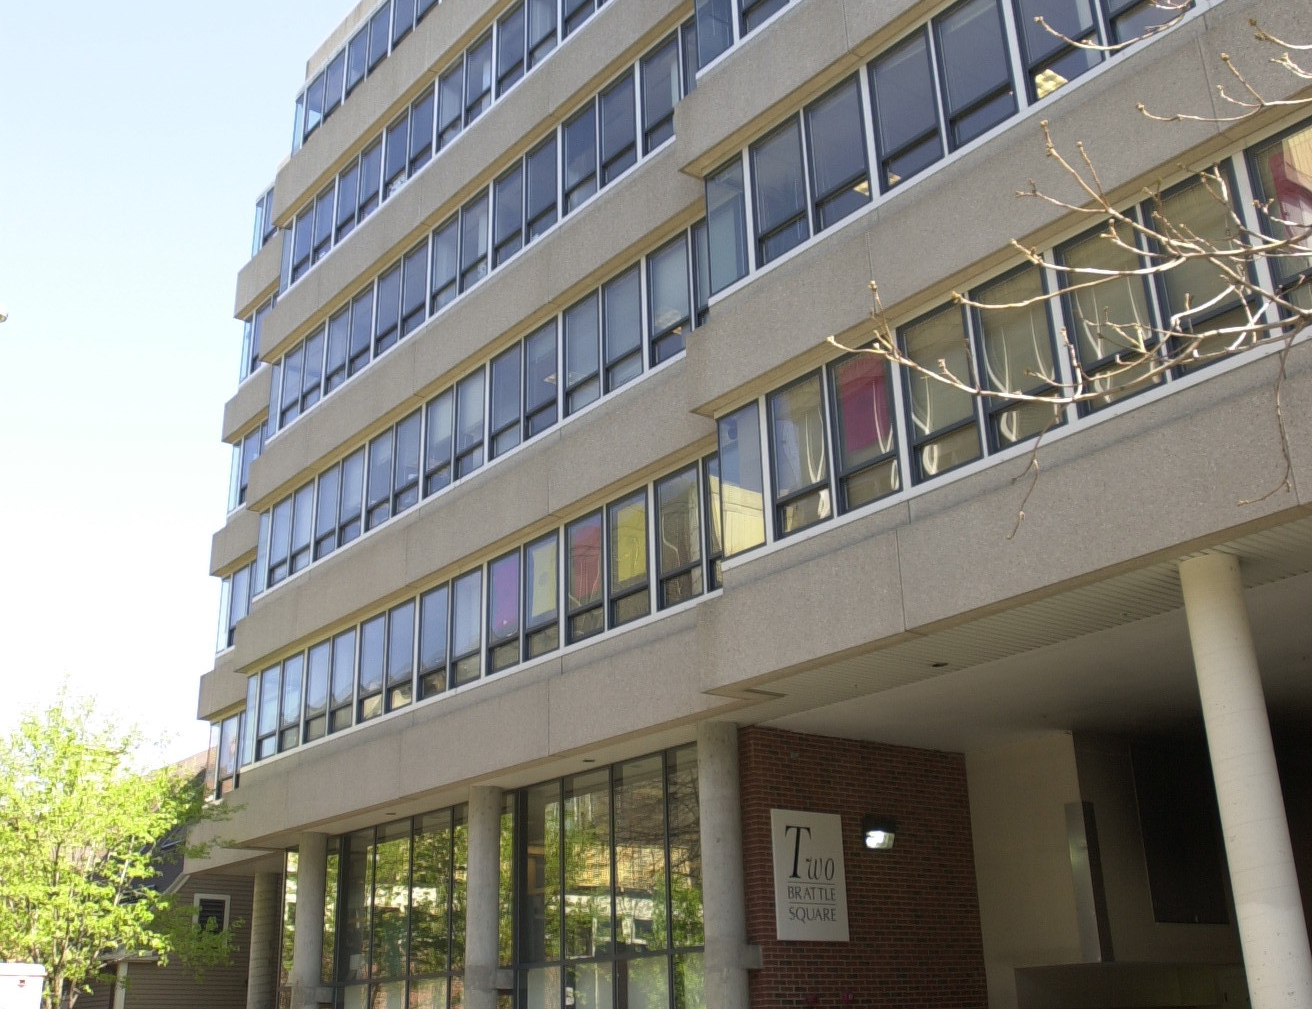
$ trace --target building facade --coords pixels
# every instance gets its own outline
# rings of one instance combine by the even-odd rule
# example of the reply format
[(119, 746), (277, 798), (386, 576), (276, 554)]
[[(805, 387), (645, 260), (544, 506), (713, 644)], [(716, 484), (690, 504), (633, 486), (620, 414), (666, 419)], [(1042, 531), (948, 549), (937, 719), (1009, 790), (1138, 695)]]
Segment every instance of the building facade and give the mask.
[[(1067, 154), (1084, 144), (1109, 202), (1132, 223), (1164, 219), (1220, 245), (1271, 232), (1299, 239), (1312, 219), (1312, 105), (1249, 22), (1290, 43), (1312, 40), (1312, 15), (1303, 4), (1197, 0), (1178, 10), (1112, 0), (388, 0), (360, 4), (308, 62), (290, 155), (259, 202), (252, 258), (238, 276), (236, 314), (246, 322), (239, 383), (222, 420), (234, 457), (229, 516), (211, 551), (224, 595), (215, 667), (201, 678), (199, 714), (214, 726), (211, 788), (236, 810), (220, 829), (233, 846), (188, 869), (254, 877), (248, 1006), (357, 1009), (823, 1006), (1111, 1007), (1312, 1004), (1306, 909), (1312, 902), (1312, 352), (1298, 337), (1165, 369), (1129, 388), (1098, 320), (1226, 322), (1254, 311), (1199, 258), (1167, 267), (1146, 239), (1107, 243), (1105, 220), (1044, 148), (1041, 122)], [(872, 279), (897, 346), (1005, 393), (1033, 393), (1071, 380), (1060, 334), (1100, 383), (1096, 399), (1061, 407), (966, 392), (869, 354)], [(1306, 257), (1253, 255), (1243, 269), (1288, 302), (1307, 305)], [(1119, 271), (1095, 296), (1044, 297), (1063, 267)], [(1217, 85), (1240, 88), (1222, 53), (1271, 104), (1233, 123)], [(1058, 201), (1015, 197), (1030, 181)], [(1008, 308), (963, 307), (951, 292)]]

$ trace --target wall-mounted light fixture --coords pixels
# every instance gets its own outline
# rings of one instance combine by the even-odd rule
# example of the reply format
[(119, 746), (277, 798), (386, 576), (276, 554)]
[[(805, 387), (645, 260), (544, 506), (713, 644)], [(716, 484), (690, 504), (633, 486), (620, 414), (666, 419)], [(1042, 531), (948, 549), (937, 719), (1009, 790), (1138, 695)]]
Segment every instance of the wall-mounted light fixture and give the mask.
[(867, 849), (876, 850), (887, 850), (893, 847), (898, 827), (896, 821), (891, 817), (871, 814), (864, 816), (862, 821), (863, 843)]

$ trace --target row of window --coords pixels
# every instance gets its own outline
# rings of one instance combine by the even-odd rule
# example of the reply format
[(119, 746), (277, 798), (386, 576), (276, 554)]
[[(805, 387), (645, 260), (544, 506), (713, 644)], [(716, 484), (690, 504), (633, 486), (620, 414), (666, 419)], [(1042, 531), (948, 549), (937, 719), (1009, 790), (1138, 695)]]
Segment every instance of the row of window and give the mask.
[[(967, 385), (990, 391), (1038, 396), (1082, 382), (1091, 395), (1075, 409), (1004, 397), (978, 396), (919, 372), (905, 369), (898, 389), (883, 358), (859, 353), (839, 360), (723, 417), (718, 424), (726, 557), (785, 536), (1041, 434), (1047, 429), (1193, 371), (1260, 337), (1242, 334), (1252, 313), (1275, 312), (1278, 305), (1247, 304), (1205, 257), (1180, 260), (1169, 250), (1153, 247), (1129, 227), (1110, 231), (1105, 223), (1043, 255), (1050, 269), (1025, 264), (971, 290), (970, 301), (999, 307), (979, 309), (948, 303), (896, 328), (896, 339), (905, 355), (935, 374), (943, 368)], [(1225, 194), (1197, 176), (1128, 211), (1131, 220), (1171, 230), (1219, 250), (1242, 249), (1233, 214), (1250, 234), (1262, 231), (1278, 240), (1304, 235), (1312, 226), (1312, 123), (1268, 140), (1218, 166)], [(1312, 309), (1312, 256), (1286, 255), (1254, 261), (1251, 269), (1273, 271), (1256, 281), (1296, 305)], [(1163, 331), (1201, 332), (1228, 327), (1233, 335), (1209, 337), (1174, 370), (1164, 360), (1181, 349), (1160, 337)], [(1059, 330), (1071, 335), (1081, 374), (1059, 350)], [(1241, 172), (1256, 198), (1256, 206), (1236, 198)], [(1052, 271), (1070, 288), (1058, 298), (1051, 295)], [(900, 399), (904, 425), (895, 423)], [(1138, 364), (1144, 346), (1150, 359)]]
[[(465, 210), (483, 215), (469, 226), (468, 238), (486, 254), (487, 237), (478, 233), (492, 228), (492, 262), (475, 275), (463, 276), (474, 264), (461, 259), (461, 289), (535, 239), (605, 185), (673, 135), (673, 108), (695, 77), (683, 51), (692, 34), (687, 27), (663, 41), (572, 116), (558, 135), (556, 131), (492, 185), (497, 205), (490, 212), (484, 196), (481, 211), (472, 210), (479, 200), (470, 201)], [(494, 49), (492, 30), (418, 98), (296, 215), (290, 242), (284, 245), (280, 290), (296, 282), (447, 145), (491, 104), (492, 63), (480, 71), (470, 61), (492, 61)], [(521, 2), (497, 23), (496, 60), (507, 58), (502, 25), (509, 18), (522, 36), (523, 6)], [(498, 61), (497, 95), (518, 77), (503, 75)], [(471, 97), (469, 90), (475, 81), (485, 81), (487, 87)], [(516, 66), (522, 74), (523, 53), (518, 51)]]
[(240, 759), (242, 766), (464, 685), (639, 619), (657, 610), (688, 602), (718, 587), (722, 540), (719, 527), (718, 460), (712, 455), (631, 492), (605, 506), (346, 629), (250, 677)]
[(736, 45), (770, 18), (787, 6), (790, 0), (694, 0), (694, 22), (696, 26), (699, 66), (705, 66), (729, 49)]
[[(670, 1009), (704, 1008), (701, 948), (704, 941), (696, 750), (685, 746), (505, 794), (500, 821), (499, 964), (516, 971), (517, 1004), (534, 1006), (623, 1005)], [(469, 838), (467, 806), (461, 805), (331, 838), (328, 843), (321, 984), (337, 987), (334, 1003), (340, 1009), (392, 1006), (430, 1009), (463, 1003)], [(284, 879), (280, 1004), (289, 1000), (295, 933), (297, 852), (288, 852)]]
[[(1179, 11), (1142, 0), (1101, 3), (1085, 0), (961, 0), (876, 57), (866, 68), (782, 123), (705, 179), (710, 232), (712, 293), (720, 291), (864, 207), (943, 158), (1103, 61), (1106, 52), (1058, 42), (1034, 22), (1037, 16), (1080, 43), (1114, 45), (1179, 18)], [(877, 166), (872, 183), (870, 165)]]
[(440, 0), (384, 0), (362, 26), (310, 81), (296, 99), (292, 151), (296, 151), (309, 136), (341, 106), (354, 90), (395, 48)]

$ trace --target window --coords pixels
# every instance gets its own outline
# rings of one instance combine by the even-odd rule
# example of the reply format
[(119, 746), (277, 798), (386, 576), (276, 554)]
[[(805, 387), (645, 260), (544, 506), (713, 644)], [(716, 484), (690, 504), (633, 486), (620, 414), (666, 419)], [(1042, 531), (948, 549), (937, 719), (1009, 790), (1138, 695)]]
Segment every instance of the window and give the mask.
[(694, 598), (702, 593), (701, 530), (699, 511), (700, 491), (698, 479), (698, 469), (695, 465), (657, 482), (655, 486), (658, 592), (657, 607), (662, 609)]
[(322, 122), (324, 117), (325, 85), (324, 74), (321, 72), (312, 80), (305, 93), (305, 105), (304, 138), (308, 138)]
[(387, 616), (386, 692), (385, 703), (387, 711), (396, 710), (409, 704), (413, 697), (412, 677), (414, 668), (415, 614), (415, 602), (410, 600), (389, 610)]
[(954, 148), (964, 145), (1016, 112), (1016, 106), (1002, 18), (997, 0), (967, 0), (934, 19), (934, 31), (939, 50), (950, 146)]
[(781, 538), (830, 517), (833, 511), (830, 495), (823, 398), (820, 374), (813, 374), (769, 395), (768, 400), (772, 471), (774, 482), (775, 520), (776, 537)]
[(259, 700), (256, 716), (256, 746), (254, 759), (261, 760), (274, 755), (277, 751), (277, 740), (279, 720), (279, 696), (281, 669), (280, 665), (274, 665), (257, 675)]
[(595, 11), (595, 0), (561, 0), (563, 25), (562, 35), (567, 36), (577, 30)]
[(719, 458), (716, 453), (704, 458), (702, 466), (703, 483), (705, 490), (704, 502), (707, 568), (707, 591), (718, 589), (722, 583), (721, 565), (723, 556), (723, 517), (721, 497)]
[(492, 264), (494, 268), (519, 251), (523, 244), (523, 168), (518, 164), (495, 181), (494, 188), (493, 255)]
[(600, 379), (598, 302), (597, 292), (593, 292), (564, 312), (564, 347), (566, 380), (565, 391), (565, 414), (571, 415), (601, 396)]
[[(972, 399), (968, 392), (911, 369), (903, 369), (907, 390), (914, 479), (921, 480), (943, 473), (980, 457), (981, 448)], [(963, 309), (949, 305), (900, 328), (898, 334), (903, 350), (910, 359), (931, 372), (940, 371), (940, 360), (949, 374), (958, 377), (968, 385), (973, 383), (969, 345), (965, 334)]]
[(194, 898), (197, 911), (197, 926), (201, 931), (217, 933), (225, 931), (227, 927), (229, 902), (230, 898), (226, 896), (203, 894), (197, 894)]
[(771, 16), (786, 6), (789, 0), (740, 0), (741, 12), (741, 34), (745, 35), (758, 27)]
[(465, 77), (464, 124), (467, 128), (492, 105), (493, 52), (493, 40), (491, 30), (478, 41), (473, 44), (465, 53)]
[(525, 657), (530, 659), (555, 650), (559, 644), (557, 588), (558, 566), (557, 533), (552, 533), (524, 547), (524, 617)]
[(371, 529), (391, 516), (391, 499), (393, 430), (389, 429), (371, 440), (368, 447), (368, 472), (365, 517), (365, 530)]
[(490, 369), (490, 433), (489, 458), (495, 458), (519, 444), (521, 440), (521, 398), (520, 391), (521, 369), (521, 345), (517, 343), (492, 361)]
[(369, 362), (372, 342), (373, 325), (374, 291), (371, 285), (356, 295), (351, 304), (350, 333), (348, 351), (347, 375), (353, 375)]
[(321, 397), (324, 365), (324, 330), (320, 329), (305, 340), (302, 385), (300, 392), (300, 411), (303, 413), (317, 403)]
[(557, 0), (527, 0), (527, 25), (528, 67), (532, 68), (555, 49), (557, 38)]
[(524, 415), (525, 437), (531, 437), (553, 426), (557, 420), (557, 363), (556, 324), (554, 318), (524, 340)]
[(520, 662), (520, 552), (516, 550), (491, 562), (488, 568), (488, 594), (487, 631), (488, 671), (490, 675)]
[(251, 463), (260, 455), (263, 447), (264, 424), (249, 432), (234, 448), (234, 474), (236, 479), (232, 481), (229, 502), (229, 512), (246, 503)]
[(455, 454), (455, 479), (460, 479), (482, 466), (484, 458), (484, 372), (480, 369), (463, 378), (456, 386)]
[(732, 46), (734, 34), (731, 0), (695, 0), (694, 9), (696, 32), (698, 67), (706, 66), (722, 53)]
[(460, 222), (461, 247), (460, 256), (460, 293), (464, 292), (484, 277), (488, 271), (488, 244), (489, 240), (488, 217), (488, 195), (484, 193), (468, 203), (461, 209)]
[(341, 465), (340, 501), (338, 517), (337, 542), (340, 547), (352, 541), (360, 535), (361, 527), (365, 464), (365, 449), (361, 448), (344, 459)]
[(884, 359), (872, 353), (858, 353), (832, 363), (829, 368), (834, 424), (834, 463), (838, 479), (838, 508), (843, 512), (857, 508), (895, 492), (900, 486), (896, 441), (893, 420), (891, 373)]
[(610, 626), (616, 627), (650, 613), (647, 540), (647, 497), (644, 489), (608, 507), (609, 608)]
[(272, 509), (270, 524), (270, 535), (267, 559), (267, 586), (272, 587), (288, 577), (292, 507), (292, 499), (288, 497), (277, 503)]
[(595, 105), (591, 102), (563, 126), (563, 185), (564, 213), (568, 214), (597, 192), (597, 153)]
[(273, 210), (274, 196), (273, 190), (271, 186), (256, 203), (255, 223), (253, 235), (252, 256), (258, 253), (269, 241), (277, 230), (273, 217)]
[(385, 152), (383, 166), (383, 199), (386, 200), (398, 190), (407, 177), (409, 150), (409, 115), (403, 114), (387, 128), (385, 136)]
[(432, 256), (430, 290), (430, 313), (434, 314), (455, 299), (457, 293), (459, 233), (459, 217), (454, 216), (432, 233)]
[(677, 38), (672, 36), (664, 44), (643, 58), (641, 65), (642, 87), (643, 153), (650, 153), (674, 135), (674, 108), (680, 98), (679, 52)]
[(343, 383), (347, 376), (347, 364), (348, 344), (351, 330), (350, 319), (350, 310), (349, 305), (330, 317), (327, 327), (327, 334), (324, 371), (324, 395), (330, 393)]
[(300, 344), (284, 357), (282, 371), (282, 386), (277, 424), (278, 430), (286, 426), (299, 416), (304, 354), (304, 345)]
[(383, 140), (381, 138), (362, 152), (360, 162), (359, 202), (358, 207), (357, 223), (362, 223), (379, 205), (383, 157)]
[(309, 205), (296, 218), (293, 231), (291, 273), (290, 282), (296, 282), (310, 267), (313, 242), (313, 205)]
[[(1049, 391), (1058, 380), (1054, 360), (1054, 342), (1045, 299), (1042, 272), (1036, 266), (1026, 266), (973, 291), (972, 299), (986, 304), (1003, 306), (975, 312), (979, 335), (981, 376), (991, 390), (1040, 395)], [(989, 432), (993, 449), (1001, 448), (1038, 435), (1060, 421), (1060, 409), (1041, 402), (1014, 402), (990, 400), (985, 402)]]
[(419, 656), (419, 699), (433, 696), (445, 690), (447, 685), (447, 652), (448, 586), (444, 584), (425, 593), (420, 597)]
[(452, 610), (451, 623), (451, 686), (460, 686), (478, 679), (481, 672), (480, 666), (482, 610), (482, 569), (478, 568), (454, 580), (451, 585)]
[(453, 140), (462, 131), (463, 115), (464, 64), (462, 60), (458, 60), (439, 80), (436, 148), (440, 150)]
[(328, 733), (336, 732), (349, 727), (353, 724), (353, 712), (356, 652), (356, 629), (352, 628), (337, 635), (332, 639), (330, 701), (328, 720)]
[[(1056, 261), (1072, 272), (1061, 277), (1062, 286), (1074, 287), (1062, 297), (1068, 333), (1072, 334), (1082, 370), (1099, 396), (1083, 405), (1086, 413), (1124, 398), (1127, 384), (1142, 384), (1152, 367), (1151, 360), (1129, 368), (1121, 363), (1118, 356), (1127, 353), (1140, 357), (1153, 343), (1155, 337), (1145, 277), (1131, 275), (1142, 268), (1142, 258), (1134, 252), (1135, 238), (1125, 226), (1118, 229), (1113, 242), (1105, 225), (1057, 249)], [(1160, 375), (1149, 384), (1162, 381)]]
[(336, 548), (341, 468), (338, 464), (319, 476), (315, 529), (314, 556), (316, 560), (328, 555)]
[(360, 624), (357, 694), (357, 721), (362, 722), (373, 718), (383, 713), (383, 689), (386, 643), (386, 614), (381, 614)]
[(314, 205), (314, 215), (312, 261), (317, 263), (332, 246), (334, 223), (335, 185), (330, 185), (317, 196)]
[(718, 426), (719, 491), (721, 522), (720, 544), (724, 557), (731, 557), (765, 543), (763, 470), (761, 463), (761, 443), (757, 405), (752, 403), (720, 419)]
[(404, 338), (418, 328), (424, 320), (427, 307), (428, 255), (429, 243), (426, 240), (405, 255), (402, 270), (401, 321), (400, 337)]
[[(1015, 0), (1020, 39), (1031, 101), (1041, 99), (1097, 65), (1104, 55), (1096, 48), (1091, 49), (1081, 48), (1071, 43), (1100, 46), (1092, 0)], [(1038, 24), (1037, 18), (1042, 18), (1045, 24)]]
[(302, 683), (304, 668), (304, 655), (299, 653), (286, 659), (282, 664), (282, 682), (278, 750), (282, 752), (299, 746), (301, 729), (301, 705)]
[(944, 150), (940, 132), (933, 72), (929, 50), (928, 27), (919, 31), (875, 61), (870, 68), (871, 87), (874, 95), (874, 120), (880, 171), (880, 187), (886, 192), (940, 159)]
[(392, 0), (392, 10), (391, 41), (393, 49), (414, 27), (415, 0)]
[(686, 239), (682, 235), (648, 256), (649, 321), (651, 336), (651, 359), (653, 366), (684, 350), (685, 334), (691, 323), (690, 281)]
[(411, 104), (409, 126), (409, 174), (413, 175), (426, 165), (432, 157), (434, 142), (435, 102), (435, 90), (431, 86), (417, 99)]
[(402, 282), (402, 264), (399, 260), (379, 277), (376, 296), (376, 316), (374, 332), (373, 353), (375, 357), (389, 350), (399, 340), (401, 290)]
[(416, 504), (419, 499), (421, 432), (421, 410), (416, 410), (396, 425), (391, 509), (394, 515), (399, 514)]
[(310, 481), (295, 492), (292, 499), (292, 523), (289, 568), (291, 573), (295, 573), (310, 565), (314, 516), (314, 482)]
[(368, 69), (371, 73), (383, 59), (388, 55), (389, 47), (390, 7), (385, 2), (370, 19), (369, 28)]
[[(1110, 21), (1110, 43), (1125, 44), (1144, 37), (1169, 24), (1182, 15), (1169, 7), (1160, 7), (1152, 0), (1108, 0), (1107, 11)], [(1184, 9), (1190, 4), (1183, 4)]]
[(355, 34), (349, 42), (346, 51), (347, 57), (345, 95), (349, 96), (354, 89), (364, 78), (367, 72), (368, 52), (368, 30), (367, 26)]
[(741, 161), (736, 159), (706, 178), (707, 236), (709, 294), (713, 295), (744, 277), (748, 273), (745, 197), (744, 181)]
[(556, 136), (554, 131), (549, 138), (530, 151), (525, 160), (526, 188), (525, 198), (527, 242), (531, 242), (557, 222), (557, 151)]
[(344, 49), (337, 53), (325, 68), (325, 104), (324, 115), (325, 119), (333, 113), (340, 105), (343, 99), (343, 90), (346, 68), (346, 53)]
[(450, 484), (452, 477), (453, 409), (453, 391), (449, 389), (428, 402), (425, 408), (426, 415), (424, 461), (424, 496), (430, 495)]
[(311, 647), (307, 654), (305, 689), (304, 739), (307, 743), (326, 735), (331, 659), (331, 642), (326, 640)]
[(602, 516), (600, 511), (567, 525), (565, 531), (567, 592), (567, 641), (572, 643), (600, 633), (605, 627), (602, 581)]
[(607, 185), (634, 164), (637, 159), (635, 93), (633, 73), (631, 71), (599, 95), (601, 147), (601, 186)]
[[(1312, 222), (1312, 130), (1312, 126), (1306, 124), (1271, 140), (1250, 152), (1249, 158), (1259, 197), (1263, 203), (1263, 213), (1267, 234), (1281, 241), (1298, 242), (1306, 249)], [(1267, 261), (1273, 271), (1280, 293), (1294, 304), (1306, 309), (1312, 308), (1312, 256), (1271, 256)]]
[(605, 387), (608, 393), (639, 376), (643, 369), (642, 346), (642, 317), (640, 283), (640, 272), (636, 266), (603, 286), (602, 291), (606, 376)]
[(519, 3), (497, 21), (497, 96), (499, 97), (523, 76), (525, 69), (526, 46), (525, 29), (525, 4)]
[(804, 113), (812, 199), (812, 231), (816, 234), (869, 203), (871, 197), (859, 92), (857, 78), (852, 78), (809, 106)]
[(754, 206), (758, 264), (764, 265), (808, 238), (806, 219), (807, 206), (799, 129), (797, 120), (791, 120), (750, 148), (753, 177)]
[(251, 595), (253, 566), (249, 564), (234, 572), (231, 578), (231, 586), (229, 606), (229, 615), (226, 638), (227, 648), (235, 644), (235, 629), (239, 621), (248, 614)]

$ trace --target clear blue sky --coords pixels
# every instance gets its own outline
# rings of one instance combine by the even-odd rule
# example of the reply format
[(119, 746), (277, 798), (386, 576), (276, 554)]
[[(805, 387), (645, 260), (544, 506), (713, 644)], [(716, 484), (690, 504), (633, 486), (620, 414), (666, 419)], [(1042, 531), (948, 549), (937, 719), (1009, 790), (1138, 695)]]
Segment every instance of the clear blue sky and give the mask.
[(293, 102), (308, 56), (351, 8), (347, 0), (231, 0), (213, 4), (142, 0), (117, 6), (79, 0), (57, 5), (0, 2), (0, 298), (10, 317), (0, 328), (0, 687), (0, 732), (10, 727), (17, 711), (47, 701), (66, 675), (75, 692), (96, 696), (108, 712), (139, 724), (151, 739), (166, 740), (169, 759), (204, 749), (208, 730), (195, 720), (196, 684), (213, 663), (218, 586), (207, 574), (210, 536), (224, 522), (230, 450), (219, 442), (222, 405), (236, 387), (241, 326), (231, 318), (236, 273), (249, 256), (254, 203), (289, 150)]

